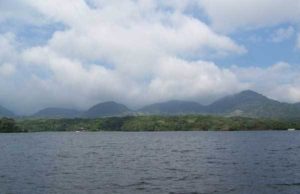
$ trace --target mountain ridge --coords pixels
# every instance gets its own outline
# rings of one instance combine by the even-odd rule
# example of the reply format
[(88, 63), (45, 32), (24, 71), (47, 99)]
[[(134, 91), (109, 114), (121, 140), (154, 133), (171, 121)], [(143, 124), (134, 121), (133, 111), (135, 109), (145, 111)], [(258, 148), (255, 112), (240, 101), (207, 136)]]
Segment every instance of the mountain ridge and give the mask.
[(250, 90), (246, 90), (239, 93), (222, 98), (209, 105), (208, 108), (212, 114), (221, 114), (238, 116), (257, 117), (269, 117), (273, 118), (280, 117), (290, 117), (294, 114), (300, 114), (300, 109), (292, 104), (277, 101), (269, 98), (259, 93)]
[(184, 114), (191, 113), (189, 114), (196, 113), (205, 112), (205, 106), (204, 106), (199, 103), (191, 101), (173, 100), (172, 100), (164, 102), (156, 103), (145, 106), (138, 110), (138, 112), (141, 112), (151, 114), (159, 113), (166, 114), (174, 114), (172, 115), (180, 114)]
[[(136, 115), (176, 115), (199, 114), (211, 115), (230, 116), (236, 116), (251, 117), (255, 118), (259, 117), (272, 118), (283, 118), (300, 117), (300, 103), (289, 103), (276, 101), (252, 90), (246, 90), (238, 93), (221, 98), (208, 105), (203, 105), (197, 102), (180, 100), (172, 100), (146, 105), (136, 110), (132, 110), (125, 105), (113, 101), (101, 102), (82, 112), (73, 110), (73, 114), (69, 115), (67, 110), (72, 112), (71, 109), (53, 108), (58, 110), (58, 113), (53, 113), (46, 118), (57, 118), (57, 117), (72, 118), (76, 117), (85, 118), (114, 117)], [(65, 111), (65, 114), (58, 114)], [(44, 109), (45, 110), (51, 110), (51, 108)]]

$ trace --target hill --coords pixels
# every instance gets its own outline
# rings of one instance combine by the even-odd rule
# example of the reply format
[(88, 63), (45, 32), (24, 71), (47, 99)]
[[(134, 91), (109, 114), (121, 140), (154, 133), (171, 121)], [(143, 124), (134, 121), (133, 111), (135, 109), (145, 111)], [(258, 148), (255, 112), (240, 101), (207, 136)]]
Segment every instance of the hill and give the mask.
[(261, 117), (283, 118), (294, 117), (300, 117), (300, 107), (292, 104), (279, 102), (266, 97), (256, 92), (249, 90), (247, 90), (234, 95), (228, 96), (221, 99), (213, 103), (207, 107), (210, 114), (226, 115), (233, 116)]
[[(40, 118), (74, 118), (78, 117), (85, 118), (114, 117), (133, 115), (155, 115), (170, 116), (195, 114), (227, 116), (247, 117), (256, 118), (279, 118), (300, 119), (300, 103), (295, 103), (293, 104), (276, 101), (254, 91), (248, 90), (236, 94), (227, 96), (216, 101), (209, 105), (204, 106), (196, 102), (190, 101), (171, 100), (166, 102), (156, 103), (145, 106), (138, 110), (133, 111), (124, 105), (112, 101), (100, 103), (92, 107), (83, 113), (76, 110), (60, 108), (47, 108), (40, 111), (33, 115), (33, 117)], [(0, 106), (0, 117), (14, 117), (13, 113), (5, 108)]]
[(100, 103), (92, 107), (88, 110), (82, 114), (83, 117), (88, 118), (107, 117), (116, 116), (123, 116), (127, 115), (131, 113), (131, 110), (127, 107), (124, 105), (112, 101), (108, 102)]
[(179, 101), (175, 100), (161, 103), (157, 103), (146, 106), (137, 111), (145, 114), (166, 115), (176, 115), (199, 114), (219, 115), (226, 116), (239, 116), (257, 118), (261, 117), (268, 118), (300, 118), (300, 103), (292, 104), (280, 102), (269, 98), (265, 96), (254, 91), (249, 90), (245, 90), (237, 94), (227, 96), (216, 101), (209, 105), (204, 106), (196, 102), (183, 101)]

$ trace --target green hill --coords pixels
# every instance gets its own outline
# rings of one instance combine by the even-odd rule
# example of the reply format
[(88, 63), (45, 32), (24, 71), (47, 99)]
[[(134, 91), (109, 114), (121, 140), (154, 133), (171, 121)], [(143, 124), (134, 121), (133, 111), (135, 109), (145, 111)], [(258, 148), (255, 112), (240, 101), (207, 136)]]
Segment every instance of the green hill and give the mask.
[(131, 113), (131, 110), (125, 106), (125, 105), (110, 101), (111, 102), (108, 102), (100, 103), (92, 107), (88, 110), (82, 114), (83, 117), (88, 118), (107, 117), (116, 116), (122, 116), (127, 115)]
[(268, 98), (260, 94), (250, 90), (248, 90), (234, 95), (228, 96), (219, 100), (208, 106), (209, 113), (213, 114), (222, 115), (237, 116), (258, 117), (281, 118), (300, 117), (300, 107), (293, 104), (279, 102)]

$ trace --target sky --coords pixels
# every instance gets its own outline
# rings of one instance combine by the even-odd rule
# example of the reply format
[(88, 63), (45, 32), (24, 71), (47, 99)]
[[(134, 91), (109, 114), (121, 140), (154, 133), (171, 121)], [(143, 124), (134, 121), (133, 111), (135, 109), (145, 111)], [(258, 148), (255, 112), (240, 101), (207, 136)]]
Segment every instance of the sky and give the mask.
[(114, 101), (125, 104), (132, 108), (137, 108), (150, 103), (172, 100), (192, 100), (206, 105), (219, 98), (248, 89), (254, 90), (276, 100), (293, 103), (300, 101), (300, 0), (131, 0), (0, 0), (0, 104), (20, 114), (30, 114), (42, 108), (53, 107), (75, 108), (83, 110), (99, 102)]

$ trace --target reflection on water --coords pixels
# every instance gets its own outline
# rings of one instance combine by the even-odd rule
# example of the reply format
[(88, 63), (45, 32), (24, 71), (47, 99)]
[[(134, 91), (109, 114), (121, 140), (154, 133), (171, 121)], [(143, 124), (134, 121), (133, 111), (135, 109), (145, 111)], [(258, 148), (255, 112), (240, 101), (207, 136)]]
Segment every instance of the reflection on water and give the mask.
[(143, 133), (120, 133), (100, 132), (98, 133), (43, 133), (21, 134), (0, 134), (0, 193), (131, 193), (297, 193), (300, 189), (300, 133), (296, 132), (179, 132)]

